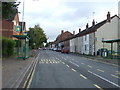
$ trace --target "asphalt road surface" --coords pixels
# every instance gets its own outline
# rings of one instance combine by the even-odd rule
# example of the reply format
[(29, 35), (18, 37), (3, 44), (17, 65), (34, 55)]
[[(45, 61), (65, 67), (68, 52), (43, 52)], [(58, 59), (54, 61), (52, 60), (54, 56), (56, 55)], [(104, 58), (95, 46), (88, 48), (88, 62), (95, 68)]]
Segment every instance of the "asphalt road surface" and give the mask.
[(39, 53), (38, 62), (33, 76), (31, 79), (31, 80), (30, 88), (97, 88), (101, 90), (105, 89), (106, 88), (112, 88), (119, 89), (120, 87), (119, 81), (120, 79), (120, 75), (119, 68), (115, 66), (112, 66), (112, 65), (99, 62), (93, 60), (78, 56), (79, 55), (67, 54), (61, 54), (63, 53), (47, 50), (41, 50)]

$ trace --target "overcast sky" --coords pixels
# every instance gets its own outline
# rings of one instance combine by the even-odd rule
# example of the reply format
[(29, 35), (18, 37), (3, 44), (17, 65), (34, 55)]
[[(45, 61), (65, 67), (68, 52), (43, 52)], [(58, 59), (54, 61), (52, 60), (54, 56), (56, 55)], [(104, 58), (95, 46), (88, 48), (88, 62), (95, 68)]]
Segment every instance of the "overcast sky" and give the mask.
[[(112, 16), (116, 14), (118, 15), (118, 1), (120, 0), (24, 0), (25, 4), (24, 7), (24, 20), (26, 23), (27, 29), (27, 31), (29, 27), (34, 27), (34, 25), (39, 24), (41, 28), (45, 31), (46, 34), (49, 39), (48, 41), (54, 41), (56, 38), (61, 32), (61, 30), (68, 31), (70, 31), (72, 34), (74, 30), (77, 35), (78, 32), (80, 27), (83, 31), (85, 28), (87, 23), (89, 23), (89, 26), (91, 26), (93, 17), (98, 24), (99, 22), (106, 19), (107, 12), (110, 11), (111, 15)], [(21, 2), (21, 4), (19, 6), (19, 12), (21, 12), (21, 14), (19, 16), (20, 22), (22, 19), (23, 1), (23, 0), (16, 0)], [(94, 14), (92, 13), (95, 12)]]

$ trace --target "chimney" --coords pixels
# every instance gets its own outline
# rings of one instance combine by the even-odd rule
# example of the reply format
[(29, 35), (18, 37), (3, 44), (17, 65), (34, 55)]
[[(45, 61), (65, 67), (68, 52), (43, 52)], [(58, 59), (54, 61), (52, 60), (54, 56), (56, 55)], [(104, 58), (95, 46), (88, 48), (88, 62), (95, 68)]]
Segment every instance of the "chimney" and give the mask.
[(86, 28), (87, 30), (89, 26), (87, 22)]
[(80, 34), (81, 30), (79, 27), (79, 32)]
[(107, 21), (110, 22), (111, 21), (110, 12), (108, 12), (107, 17)]
[(75, 31), (73, 31), (73, 35), (75, 35)]
[(61, 30), (61, 34), (65, 33), (64, 32), (64, 30)]
[(92, 26), (96, 25), (95, 24), (95, 20), (93, 18)]

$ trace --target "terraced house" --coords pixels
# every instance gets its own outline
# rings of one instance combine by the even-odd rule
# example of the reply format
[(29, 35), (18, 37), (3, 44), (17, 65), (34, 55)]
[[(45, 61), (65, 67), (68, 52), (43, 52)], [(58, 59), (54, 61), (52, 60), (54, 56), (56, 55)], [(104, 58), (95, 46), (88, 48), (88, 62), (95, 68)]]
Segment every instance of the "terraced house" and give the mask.
[[(111, 18), (110, 13), (109, 11), (107, 14), (107, 18), (104, 20), (98, 23), (95, 23), (95, 20), (93, 20), (92, 25), (90, 28), (87, 22), (86, 29), (82, 31), (79, 28), (79, 33), (74, 36), (71, 37), (64, 40), (63, 41), (63, 42), (68, 41), (70, 41), (70, 52), (74, 52), (83, 54), (92, 55), (99, 55), (100, 53), (98, 51), (103, 48), (106, 48), (107, 50), (111, 50), (111, 49), (116, 52), (119, 52), (120, 48), (120, 43), (119, 45), (120, 41), (120, 32), (119, 25), (120, 27), (119, 21), (120, 23), (120, 18), (116, 15), (112, 16)], [(109, 43), (105, 42), (104, 43), (101, 41), (110, 41), (108, 40), (112, 40), (116, 42)]]

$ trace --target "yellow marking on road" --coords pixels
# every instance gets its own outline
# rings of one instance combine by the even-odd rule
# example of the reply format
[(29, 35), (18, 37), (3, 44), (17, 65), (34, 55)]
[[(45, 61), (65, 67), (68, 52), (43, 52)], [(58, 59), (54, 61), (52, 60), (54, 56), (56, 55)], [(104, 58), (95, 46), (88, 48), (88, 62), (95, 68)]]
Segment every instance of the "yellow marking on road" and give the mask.
[(100, 69), (96, 69), (99, 70), (97, 71), (104, 72), (104, 71)]
[(30, 87), (33, 77), (34, 73), (35, 73), (37, 63), (36, 61), (32, 74), (30, 80), (28, 83), (27, 88), (31, 88)]
[(92, 66), (88, 65), (88, 67), (92, 68)]
[(116, 74), (120, 75), (120, 72), (116, 73)]
[(115, 73), (120, 75), (120, 71), (115, 71), (117, 72)]
[(103, 90), (101, 87), (95, 84), (93, 84), (95, 87), (101, 90)]
[(84, 66), (84, 63), (80, 63), (83, 64)]
[(87, 77), (86, 77), (81, 74), (79, 75), (85, 79), (87, 79)]
[(72, 71), (76, 72), (75, 68), (74, 70), (73, 68)]
[(116, 78), (120, 79), (120, 77), (119, 77), (115, 75), (112, 74), (110, 75)]
[(69, 67), (69, 65), (65, 65), (68, 67)]
[(47, 61), (46, 64), (49, 64)]

